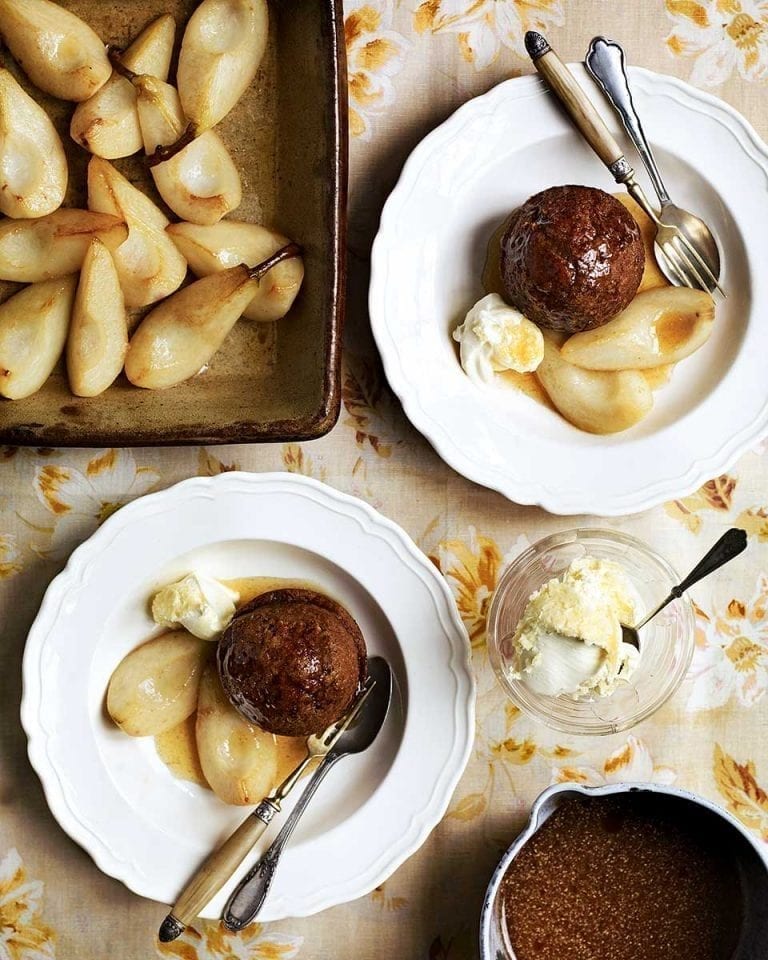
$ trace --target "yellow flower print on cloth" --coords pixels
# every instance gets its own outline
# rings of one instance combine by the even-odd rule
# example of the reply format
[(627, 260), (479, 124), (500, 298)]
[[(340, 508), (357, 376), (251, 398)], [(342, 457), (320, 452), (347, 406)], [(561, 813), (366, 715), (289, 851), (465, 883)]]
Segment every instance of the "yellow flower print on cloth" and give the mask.
[(768, 577), (763, 573), (758, 578), (753, 595), (747, 603), (734, 597), (724, 610), (714, 610), (711, 616), (702, 610), (697, 610), (697, 626), (696, 647), (688, 681), (693, 684), (687, 705), (688, 710), (706, 710), (723, 706), (734, 696), (743, 707), (752, 707), (763, 698), (768, 687)]
[(697, 534), (701, 533), (703, 522), (702, 511), (713, 511), (726, 513), (731, 509), (738, 481), (736, 477), (728, 474), (724, 474), (708, 481), (692, 494), (686, 497), (666, 503), (664, 509), (669, 516), (682, 522), (692, 533)]
[(11, 534), (0, 534), (0, 580), (11, 578), (19, 573), (23, 568), (23, 563), (20, 557), (16, 537)]
[(39, 554), (49, 559), (60, 559), (68, 555), (74, 546), (91, 533), (109, 516), (125, 503), (148, 492), (160, 479), (158, 474), (146, 467), (138, 466), (132, 453), (128, 450), (111, 449), (97, 454), (88, 461), (84, 471), (59, 463), (46, 464), (37, 468), (34, 477), (34, 486), (38, 498), (55, 519), (50, 541), (46, 546), (36, 548)]
[(189, 927), (178, 940), (165, 944), (157, 943), (157, 955), (165, 960), (172, 958), (176, 960), (293, 960), (298, 957), (304, 939), (300, 937), (276, 932), (266, 932), (262, 924), (254, 923), (238, 933), (229, 932), (219, 923), (202, 923), (200, 931)]
[(758, 782), (756, 764), (749, 759), (743, 764), (738, 762), (723, 749), (720, 745), (716, 744), (714, 754), (714, 776), (719, 791), (726, 802), (728, 810), (735, 816), (749, 829), (753, 831), (764, 841), (768, 842), (768, 791)]
[(671, 785), (677, 778), (676, 771), (670, 767), (656, 764), (649, 749), (643, 740), (630, 735), (625, 743), (606, 757), (604, 761), (596, 766), (580, 766), (566, 765), (554, 768), (552, 782), (557, 783), (574, 782), (589, 786), (598, 786), (629, 781)]
[(473, 647), (484, 646), (486, 637), (486, 620), (491, 597), (504, 564), (501, 552), (496, 542), (488, 537), (478, 534), (474, 527), (470, 527), (468, 540), (446, 539), (441, 541), (431, 559), (440, 570), (451, 588), (460, 614), (464, 622)]
[(518, 57), (525, 58), (524, 35), (527, 30), (545, 31), (564, 22), (562, 0), (417, 0), (414, 13), (414, 24), (417, 32), (434, 34), (445, 33), (456, 33), (462, 57), (478, 70), (488, 67), (498, 59), (503, 47), (513, 51)]
[(351, 135), (367, 141), (372, 135), (371, 122), (374, 116), (383, 112), (394, 101), (395, 93), (392, 78), (401, 71), (409, 44), (406, 38), (392, 29), (392, 0), (345, 0), (345, 40), (348, 66), (349, 112), (349, 126)]
[(693, 84), (701, 86), (714, 86), (724, 83), (736, 71), (746, 80), (753, 81), (764, 80), (768, 74), (768, 0), (665, 0), (667, 11), (675, 26), (665, 41), (673, 55), (696, 58), (690, 80)]
[(341, 423), (354, 429), (356, 446), (362, 450), (372, 449), (379, 458), (389, 458), (393, 452), (393, 448), (400, 444), (409, 428), (402, 415), (401, 410), (386, 382), (383, 370), (378, 362), (372, 358), (347, 351), (343, 361), (342, 396), (346, 416)]
[(28, 878), (22, 860), (16, 849), (11, 849), (0, 861), (0, 957), (4, 960), (46, 960), (55, 958), (54, 932), (40, 919), (43, 893), (43, 882)]

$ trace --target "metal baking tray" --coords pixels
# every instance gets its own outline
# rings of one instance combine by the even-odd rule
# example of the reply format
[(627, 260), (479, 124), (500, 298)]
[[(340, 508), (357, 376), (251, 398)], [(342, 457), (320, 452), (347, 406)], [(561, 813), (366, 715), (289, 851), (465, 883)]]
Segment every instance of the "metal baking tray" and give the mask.
[[(69, 392), (63, 361), (40, 392), (22, 401), (0, 400), (0, 443), (57, 446), (111, 446), (233, 443), (309, 439), (321, 436), (333, 426), (339, 414), (341, 333), (344, 312), (347, 163), (347, 97), (341, 0), (270, 0), (270, 42), (259, 75), (235, 109), (217, 127), (242, 173), (244, 200), (232, 218), (259, 222), (276, 229), (304, 245), (306, 272), (304, 285), (289, 315), (272, 325), (240, 320), (205, 373), (166, 391), (148, 391), (131, 386), (122, 375), (102, 396), (78, 399)], [(65, 0), (61, 3), (85, 19), (106, 42), (124, 48), (150, 20), (167, 12), (177, 17), (177, 51), (186, 22), (198, 0), (127, 0), (121, 4), (99, 0)], [(0, 60), (52, 115), (70, 157), (70, 186), (65, 206), (85, 206), (85, 174), (89, 155), (72, 141), (67, 130), (74, 105), (55, 100), (32, 87), (3, 48)], [(141, 155), (115, 162), (116, 167), (163, 206), (142, 159)], [(0, 282), (0, 300), (6, 300), (20, 286)]]

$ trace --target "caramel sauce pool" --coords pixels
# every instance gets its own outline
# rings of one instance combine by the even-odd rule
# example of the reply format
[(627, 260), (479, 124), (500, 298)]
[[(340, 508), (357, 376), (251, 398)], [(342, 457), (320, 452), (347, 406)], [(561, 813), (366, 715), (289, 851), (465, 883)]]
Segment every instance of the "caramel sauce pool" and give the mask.
[[(180, 724), (153, 738), (158, 756), (174, 777), (209, 788), (199, 761), (195, 734), (196, 712)], [(247, 577), (220, 581), (240, 594), (239, 607), (266, 592), (281, 589), (306, 589), (322, 592), (317, 585), (309, 581), (287, 578), (263, 577)], [(275, 785), (281, 783), (306, 755), (306, 738), (275, 736), (278, 763)], [(211, 654), (217, 645), (211, 642)]]
[(179, 724), (154, 738), (158, 756), (165, 764), (173, 775), (179, 779), (190, 781), (208, 788), (199, 760), (195, 735), (196, 712)]
[(495, 293), (504, 298), (506, 297), (501, 275), (501, 240), (513, 213), (493, 231), (488, 243), (485, 262), (482, 274), (482, 284), (487, 294)]

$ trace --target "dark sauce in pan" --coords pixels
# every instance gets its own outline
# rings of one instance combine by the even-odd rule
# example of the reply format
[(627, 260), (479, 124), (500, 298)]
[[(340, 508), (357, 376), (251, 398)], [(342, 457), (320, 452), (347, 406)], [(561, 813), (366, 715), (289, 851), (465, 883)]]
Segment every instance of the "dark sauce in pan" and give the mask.
[(517, 960), (732, 960), (742, 926), (743, 906), (738, 865), (727, 843), (727, 834), (712, 814), (692, 808), (690, 804), (645, 792), (587, 799), (567, 798), (523, 847), (505, 875), (500, 892), (507, 939)]

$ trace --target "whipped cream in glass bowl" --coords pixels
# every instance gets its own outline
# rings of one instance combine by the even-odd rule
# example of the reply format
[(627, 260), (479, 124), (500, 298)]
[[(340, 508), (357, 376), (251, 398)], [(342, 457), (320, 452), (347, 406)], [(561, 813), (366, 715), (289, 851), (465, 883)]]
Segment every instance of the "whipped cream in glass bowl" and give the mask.
[(488, 618), (488, 653), (499, 681), (516, 706), (556, 729), (575, 734), (609, 734), (626, 730), (650, 716), (672, 696), (688, 670), (694, 649), (694, 615), (691, 601), (685, 596), (673, 602), (640, 632), (640, 651), (622, 642), (620, 623), (635, 624), (681, 580), (668, 562), (640, 540), (626, 534), (604, 529), (578, 529), (550, 535), (527, 549), (503, 572), (491, 602)]

